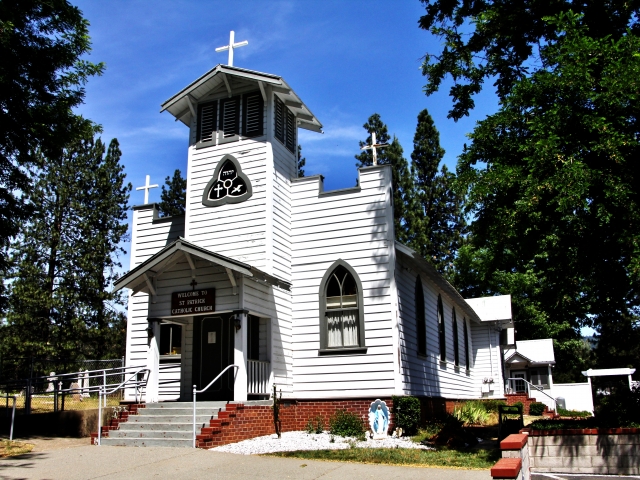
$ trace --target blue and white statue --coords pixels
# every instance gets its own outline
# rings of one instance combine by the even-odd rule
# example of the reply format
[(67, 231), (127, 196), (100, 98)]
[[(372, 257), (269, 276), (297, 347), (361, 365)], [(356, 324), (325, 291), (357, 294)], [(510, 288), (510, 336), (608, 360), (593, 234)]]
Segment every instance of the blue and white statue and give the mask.
[(368, 416), (372, 435), (374, 439), (386, 438), (389, 424), (389, 411), (386, 403), (377, 398), (371, 405)]

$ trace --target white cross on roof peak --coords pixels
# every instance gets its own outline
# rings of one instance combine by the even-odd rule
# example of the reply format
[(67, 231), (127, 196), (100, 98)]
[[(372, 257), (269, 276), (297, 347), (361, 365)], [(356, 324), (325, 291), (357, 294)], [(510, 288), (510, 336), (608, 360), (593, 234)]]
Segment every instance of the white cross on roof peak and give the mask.
[(248, 45), (248, 41), (244, 41), (235, 43), (235, 32), (230, 30), (230, 36), (229, 45), (221, 47), (216, 48), (215, 51), (218, 52), (229, 50), (228, 59), (228, 66), (233, 66), (233, 59), (234, 53), (233, 55), (234, 48), (237, 48)]
[(377, 144), (376, 141), (376, 136), (375, 132), (371, 132), (371, 145), (366, 145), (361, 147), (361, 150), (372, 150), (373, 160), (373, 166), (377, 165), (377, 148), (383, 148), (389, 145), (387, 144)]
[(149, 194), (149, 190), (152, 188), (158, 188), (158, 184), (150, 185), (150, 176), (146, 174), (146, 182), (144, 186), (138, 187), (137, 186), (136, 190), (144, 190), (144, 205), (148, 204)]

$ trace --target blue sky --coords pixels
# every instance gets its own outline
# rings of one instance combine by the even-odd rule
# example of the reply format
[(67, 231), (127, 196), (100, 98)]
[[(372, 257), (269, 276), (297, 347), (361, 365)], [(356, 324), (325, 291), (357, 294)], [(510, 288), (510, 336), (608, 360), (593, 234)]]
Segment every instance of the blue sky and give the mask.
[[(89, 80), (85, 104), (78, 111), (103, 126), (105, 141), (115, 137), (120, 141), (128, 180), (136, 187), (142, 185), (148, 173), (153, 183), (160, 183), (177, 168), (186, 171), (188, 129), (167, 113), (158, 113), (161, 103), (217, 64), (227, 62), (227, 53), (216, 53), (214, 48), (228, 44), (230, 30), (236, 31), (236, 41), (248, 40), (249, 45), (236, 50), (234, 65), (241, 67), (280, 75), (287, 81), (324, 125), (325, 135), (301, 130), (300, 140), (307, 162), (306, 175), (319, 173), (325, 175), (325, 189), (352, 187), (357, 176), (354, 155), (359, 153), (358, 142), (368, 136), (361, 125), (376, 111), (403, 145), (406, 158), (410, 158), (417, 115), (424, 107), (429, 109), (441, 134), (441, 142), (446, 151), (445, 161), (452, 169), (475, 122), (498, 108), (493, 92), (481, 94), (473, 115), (456, 123), (446, 118), (450, 103), (447, 86), (428, 99), (422, 91), (425, 81), (420, 68), (425, 52), (438, 52), (440, 41), (416, 25), (424, 7), (418, 0), (372, 1), (190, 1), (75, 1), (90, 23), (93, 50), (89, 60), (106, 63), (105, 75)], [(143, 204), (143, 193), (133, 191), (130, 204)], [(150, 201), (159, 201), (159, 189), (151, 190)]]

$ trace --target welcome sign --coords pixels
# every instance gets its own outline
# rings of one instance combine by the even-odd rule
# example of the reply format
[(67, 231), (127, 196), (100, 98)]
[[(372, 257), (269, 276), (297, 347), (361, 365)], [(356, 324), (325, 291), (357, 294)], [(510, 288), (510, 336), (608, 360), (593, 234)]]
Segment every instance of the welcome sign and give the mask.
[(215, 311), (215, 288), (201, 289), (191, 291), (177, 292), (173, 292), (171, 296), (171, 315), (190, 315), (195, 314), (210, 313)]

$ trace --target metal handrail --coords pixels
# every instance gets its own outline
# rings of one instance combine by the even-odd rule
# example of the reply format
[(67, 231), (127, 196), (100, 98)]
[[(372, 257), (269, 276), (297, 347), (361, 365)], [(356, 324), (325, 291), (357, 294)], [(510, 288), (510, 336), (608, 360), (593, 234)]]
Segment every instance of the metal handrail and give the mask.
[(15, 395), (12, 395), (6, 394), (2, 397), (7, 399), (7, 410), (8, 408), (8, 400), (10, 397), (13, 401), (12, 412), (10, 430), (9, 441), (13, 441), (14, 422), (15, 420), (16, 402), (17, 399)]
[(554, 411), (558, 412), (557, 411), (557, 403), (555, 398), (543, 391), (543, 389), (542, 389), (523, 378), (510, 378), (506, 379), (511, 383), (511, 381), (523, 381), (527, 386), (527, 395), (529, 395), (532, 386), (535, 390), (536, 390), (540, 392), (552, 400), (554, 407)]
[[(196, 390), (197, 386), (193, 385), (193, 439), (193, 448), (196, 448), (196, 397), (197, 393), (203, 393), (213, 385), (225, 372), (231, 368), (236, 368), (237, 370), (240, 366), (233, 364), (228, 366), (219, 373), (207, 386), (200, 390)], [(235, 383), (235, 377), (234, 380)]]
[[(141, 380), (138, 380), (138, 375), (143, 372), (150, 373), (150, 369), (146, 368), (141, 368), (135, 372), (126, 380), (108, 392), (105, 386), (103, 386), (99, 394), (98, 430), (98, 440), (97, 445), (100, 446), (101, 444), (102, 411), (102, 398), (113, 393), (127, 385), (135, 385), (136, 389), (136, 403), (138, 403), (138, 387), (141, 385), (146, 385), (148, 379), (148, 375)], [(136, 382), (130, 382), (132, 378), (136, 378)]]

